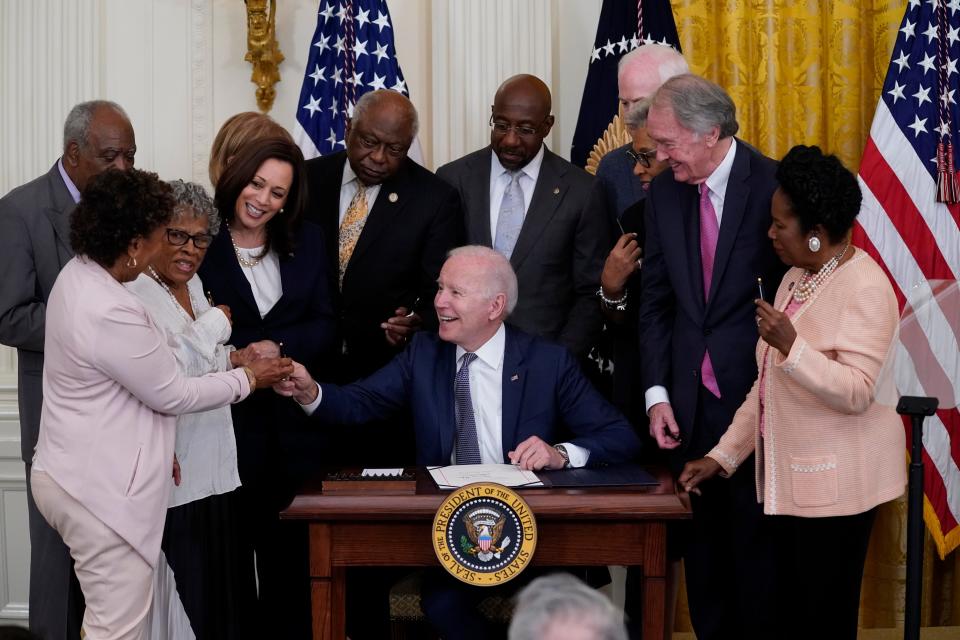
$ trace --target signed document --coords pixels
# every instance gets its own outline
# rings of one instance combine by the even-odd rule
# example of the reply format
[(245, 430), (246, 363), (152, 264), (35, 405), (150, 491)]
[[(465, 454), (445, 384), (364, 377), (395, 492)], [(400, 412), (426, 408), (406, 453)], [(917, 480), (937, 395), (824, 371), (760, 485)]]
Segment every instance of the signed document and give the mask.
[(510, 487), (540, 487), (544, 486), (533, 471), (522, 470), (514, 464), (480, 464), (478, 465), (456, 465), (427, 467), (434, 481), (440, 489), (455, 489), (468, 484), (480, 482), (495, 483)]

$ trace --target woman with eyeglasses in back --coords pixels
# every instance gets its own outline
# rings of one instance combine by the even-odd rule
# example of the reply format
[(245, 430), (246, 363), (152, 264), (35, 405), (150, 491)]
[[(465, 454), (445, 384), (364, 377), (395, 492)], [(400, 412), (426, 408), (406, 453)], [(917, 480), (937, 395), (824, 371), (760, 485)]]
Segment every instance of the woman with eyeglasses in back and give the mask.
[[(235, 436), (229, 406), (178, 416), (175, 449), (177, 475), (167, 514), (159, 568), (155, 585), (151, 637), (159, 639), (227, 639), (245, 636), (257, 593), (252, 555), (243, 553), (238, 534), (243, 523), (238, 513), (236, 489), (240, 486)], [(275, 349), (271, 342), (259, 342), (238, 350), (226, 343), (231, 333), (231, 312), (227, 305), (213, 305), (196, 273), (222, 221), (212, 200), (202, 186), (178, 180), (169, 183), (175, 203), (172, 218), (164, 230), (160, 249), (142, 274), (126, 286), (141, 300), (175, 356), (181, 373), (192, 377), (244, 366)]]

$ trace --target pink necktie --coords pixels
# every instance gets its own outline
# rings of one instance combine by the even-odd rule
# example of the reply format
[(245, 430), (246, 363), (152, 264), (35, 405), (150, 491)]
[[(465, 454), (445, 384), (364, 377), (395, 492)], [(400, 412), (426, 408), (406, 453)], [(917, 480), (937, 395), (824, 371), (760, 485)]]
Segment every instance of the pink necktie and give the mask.
[[(703, 277), (704, 297), (705, 303), (708, 298), (712, 280), (715, 253), (719, 234), (719, 228), (715, 210), (709, 196), (710, 191), (705, 182), (700, 187), (700, 247)], [(703, 385), (717, 398), (721, 397), (720, 391), (710, 357), (709, 352), (706, 350), (701, 365), (701, 377)]]

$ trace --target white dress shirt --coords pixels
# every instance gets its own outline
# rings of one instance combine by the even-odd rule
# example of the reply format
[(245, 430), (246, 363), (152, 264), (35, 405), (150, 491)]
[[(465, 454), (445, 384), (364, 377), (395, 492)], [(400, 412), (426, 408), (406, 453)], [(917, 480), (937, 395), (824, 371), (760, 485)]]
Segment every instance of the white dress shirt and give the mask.
[[(182, 374), (190, 378), (232, 369), (229, 358), (232, 347), (224, 346), (231, 333), (231, 325), (221, 310), (211, 307), (205, 297), (200, 277), (194, 275), (187, 284), (196, 320), (191, 319), (178, 303), (146, 272), (125, 286), (140, 299), (157, 328), (165, 335), (167, 345), (173, 352)], [(237, 462), (237, 451), (230, 406), (177, 416), (175, 450), (182, 472), (182, 484), (173, 488), (169, 506), (174, 507), (210, 496), (229, 492), (240, 486)]]
[[(511, 462), (504, 459), (502, 443), (502, 393), (503, 365), (505, 349), (505, 327), (501, 324), (496, 333), (483, 345), (474, 352), (478, 356), (470, 366), (469, 374), (471, 397), (482, 464), (501, 464)], [(567, 451), (571, 468), (586, 466), (590, 454), (588, 449), (569, 443), (561, 443)], [(318, 396), (311, 404), (301, 406), (308, 415), (313, 413), (322, 401), (322, 390), (318, 384)], [(463, 356), (466, 352), (462, 347), (456, 346), (456, 370), (461, 366)], [(451, 456), (451, 464), (455, 464), (455, 449)]]
[[(490, 210), (490, 218), (491, 238), (496, 238), (496, 229), (502, 200), (505, 191), (511, 180), (508, 170), (502, 166), (496, 154), (491, 149)], [(524, 203), (524, 218), (530, 206), (544, 156), (544, 147), (542, 144), (540, 149), (531, 161), (520, 170), (522, 174), (519, 180), (519, 185), (523, 193)]]
[[(260, 314), (262, 319), (270, 311), (282, 295), (282, 284), (278, 257), (275, 251), (271, 249), (252, 267), (240, 263), (241, 270), (249, 283)], [(247, 262), (255, 262), (263, 252), (264, 246), (247, 249), (238, 247), (239, 252)]]
[[(338, 226), (342, 224), (350, 204), (358, 190), (359, 181), (348, 160), (345, 163), (340, 192)], [(365, 197), (367, 205), (367, 212), (371, 211), (379, 193), (381, 185), (376, 185), (366, 186)]]
[[(722, 223), (722, 217), (726, 191), (736, 152), (737, 144), (736, 139), (731, 139), (731, 144), (722, 161), (704, 182), (710, 191), (708, 196), (715, 210), (719, 229)], [(653, 405), (664, 402), (669, 403), (669, 393), (663, 385), (655, 385), (645, 391), (645, 406), (648, 414)]]

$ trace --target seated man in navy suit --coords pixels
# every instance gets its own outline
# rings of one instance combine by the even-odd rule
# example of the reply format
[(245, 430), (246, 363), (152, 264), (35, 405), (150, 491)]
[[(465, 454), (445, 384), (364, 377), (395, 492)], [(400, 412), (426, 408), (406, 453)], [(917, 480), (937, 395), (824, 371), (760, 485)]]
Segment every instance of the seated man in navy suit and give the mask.
[[(641, 442), (626, 419), (589, 384), (572, 355), (563, 347), (504, 325), (504, 320), (517, 301), (517, 279), (507, 259), (492, 248), (469, 246), (452, 250), (441, 271), (434, 303), (439, 323), (439, 336), (420, 331), (407, 349), (367, 379), (342, 387), (315, 383), (303, 367), (297, 366), (291, 379), (276, 390), (292, 397), (322, 421), (337, 424), (359, 424), (385, 418), (404, 407), (410, 407), (415, 423), (417, 462), (421, 465), (485, 463), (514, 463), (525, 469), (556, 469), (587, 464), (624, 462), (638, 456)], [(421, 602), (428, 619), (444, 639), (491, 637), (485, 621), (475, 610), (476, 592), (443, 573), (425, 577)]]

